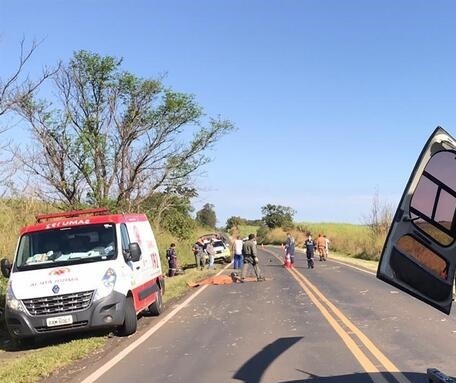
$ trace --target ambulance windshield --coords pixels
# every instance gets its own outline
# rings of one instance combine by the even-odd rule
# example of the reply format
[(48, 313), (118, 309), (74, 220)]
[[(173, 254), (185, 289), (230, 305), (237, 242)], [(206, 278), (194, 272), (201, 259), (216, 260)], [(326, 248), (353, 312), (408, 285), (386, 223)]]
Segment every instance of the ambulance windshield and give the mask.
[(27, 270), (35, 268), (45, 268), (69, 263), (73, 264), (112, 259), (116, 257), (115, 235), (114, 224), (98, 224), (93, 225), (68, 227), (24, 234), (21, 238), (16, 259), (16, 266), (18, 270)]

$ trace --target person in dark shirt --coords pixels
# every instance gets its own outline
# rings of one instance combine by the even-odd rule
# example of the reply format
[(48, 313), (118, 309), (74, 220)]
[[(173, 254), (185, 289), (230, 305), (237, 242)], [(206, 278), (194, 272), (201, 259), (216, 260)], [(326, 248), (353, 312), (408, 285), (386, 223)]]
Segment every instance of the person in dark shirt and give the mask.
[(257, 279), (257, 281), (264, 281), (265, 279), (261, 272), (258, 264), (259, 262), (257, 254), (257, 246), (254, 234), (250, 234), (248, 238), (250, 238), (245, 242), (244, 242), (242, 251), (244, 259), (243, 260), (243, 266), (241, 272), (241, 281), (245, 281), (244, 280), (247, 274), (248, 264), (252, 265)]
[(200, 270), (203, 270), (205, 266), (205, 257), (204, 244), (201, 238), (199, 238), (192, 248), (195, 258), (196, 269), (200, 268)]
[(173, 277), (176, 273), (177, 269), (177, 255), (174, 243), (171, 243), (169, 248), (167, 249), (166, 256), (168, 263), (169, 268), (168, 275), (169, 277)]
[(289, 255), (290, 257), (291, 264), (294, 264), (295, 250), (295, 241), (291, 234), (292, 233), (287, 233), (287, 240), (285, 245), (286, 255)]
[(306, 252), (307, 262), (308, 268), (314, 268), (314, 260), (313, 262), (315, 247), (315, 242), (314, 242), (310, 233), (308, 233), (308, 237), (304, 243), (304, 247), (306, 248)]

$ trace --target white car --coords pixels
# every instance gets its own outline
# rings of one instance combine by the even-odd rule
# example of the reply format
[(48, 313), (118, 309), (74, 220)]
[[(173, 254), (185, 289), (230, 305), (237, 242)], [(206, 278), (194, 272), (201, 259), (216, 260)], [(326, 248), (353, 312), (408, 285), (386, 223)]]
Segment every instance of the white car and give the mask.
[(213, 246), (216, 253), (215, 256), (215, 261), (220, 260), (227, 263), (231, 262), (231, 252), (229, 246), (226, 244), (221, 240), (217, 240), (213, 242)]
[[(231, 251), (229, 245), (219, 239), (215, 239), (214, 241), (213, 239), (213, 245), (215, 252), (215, 256), (214, 258), (215, 262), (220, 261), (223, 263), (227, 263), (231, 262)], [(209, 243), (210, 239), (204, 239), (203, 242), (205, 246)], [(206, 253), (206, 259), (208, 259), (208, 255)]]

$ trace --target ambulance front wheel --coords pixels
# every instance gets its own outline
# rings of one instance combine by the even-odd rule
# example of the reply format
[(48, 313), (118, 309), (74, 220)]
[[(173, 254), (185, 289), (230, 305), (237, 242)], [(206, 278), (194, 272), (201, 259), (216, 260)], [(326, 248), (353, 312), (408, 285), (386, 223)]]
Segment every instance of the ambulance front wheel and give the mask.
[(133, 298), (130, 296), (126, 298), (125, 307), (125, 318), (123, 323), (118, 329), (118, 336), (128, 336), (136, 332), (137, 326), (137, 318), (134, 305)]

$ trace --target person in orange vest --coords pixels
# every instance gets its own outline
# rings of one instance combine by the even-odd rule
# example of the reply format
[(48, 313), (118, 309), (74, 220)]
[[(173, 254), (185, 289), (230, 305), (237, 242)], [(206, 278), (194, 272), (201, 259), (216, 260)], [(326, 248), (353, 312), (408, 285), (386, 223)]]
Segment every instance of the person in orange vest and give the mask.
[(325, 252), (326, 246), (326, 242), (324, 238), (321, 234), (319, 234), (316, 242), (317, 246), (317, 249), (319, 257), (319, 261), (326, 261)]

